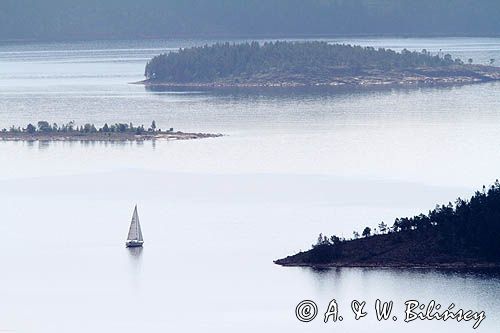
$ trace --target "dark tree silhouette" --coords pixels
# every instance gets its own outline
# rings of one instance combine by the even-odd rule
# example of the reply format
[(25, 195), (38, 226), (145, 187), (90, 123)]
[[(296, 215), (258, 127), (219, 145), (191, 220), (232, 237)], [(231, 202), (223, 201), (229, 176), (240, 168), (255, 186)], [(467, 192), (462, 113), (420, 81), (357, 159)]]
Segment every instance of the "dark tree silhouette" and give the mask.
[[(63, 133), (76, 131), (82, 133), (93, 133), (102, 132), (106, 133), (110, 132), (117, 133), (132, 133), (141, 134), (145, 132), (143, 125), (137, 127), (132, 124), (118, 123), (112, 124), (110, 127), (106, 122), (102, 128), (98, 128), (93, 124), (89, 123), (76, 127), (73, 121), (59, 126), (55, 122), (52, 126), (46, 121), (38, 121), (36, 127), (30, 123), (23, 129), (13, 126), (10, 127), (9, 132), (24, 132), (32, 134), (35, 133), (46, 133), (48, 132)], [(156, 124), (153, 120), (151, 127), (153, 131), (156, 131)], [(173, 128), (171, 128), (169, 132), (173, 132)], [(5, 128), (1, 131), (6, 132)]]
[(35, 133), (37, 129), (36, 128), (35, 126), (30, 123), (31, 124), (28, 124), (25, 130), (26, 132), (31, 133)]
[[(354, 230), (354, 240), (346, 242), (359, 242), (381, 239), (373, 243), (379, 245), (384, 244), (388, 246), (402, 241), (411, 242), (415, 241), (423, 246), (421, 251), (426, 251), (431, 246), (434, 254), (458, 258), (476, 258), (494, 261), (500, 261), (500, 183), (497, 179), (494, 184), (488, 188), (483, 186), (482, 190), (477, 192), (468, 200), (458, 198), (454, 204), (438, 205), (426, 215), (422, 214), (412, 217), (396, 218), (389, 234), (371, 236), (371, 227), (366, 227), (362, 233), (363, 239), (359, 239), (359, 234)], [(324, 241), (320, 244), (335, 247), (335, 245), (345, 246), (345, 241), (340, 242)], [(325, 236), (321, 235), (322, 240), (329, 239)], [(382, 233), (382, 226), (383, 222), (379, 226)], [(429, 260), (426, 256), (423, 260)]]
[(238, 44), (220, 43), (209, 46), (188, 48), (154, 57), (146, 66), (145, 75), (148, 80), (180, 83), (203, 82), (210, 82), (220, 78), (237, 77), (245, 78), (251, 75), (262, 73), (299, 74), (309, 76), (344, 74), (354, 74), (364, 69), (376, 69), (385, 70), (394, 69), (403, 70), (409, 68), (447, 66), (457, 63), (448, 55), (442, 57), (424, 52), (411, 52), (406, 49), (399, 53), (388, 49), (337, 44), (331, 44), (319, 41), (311, 42), (290, 42), (279, 41), (260, 44), (256, 42)]

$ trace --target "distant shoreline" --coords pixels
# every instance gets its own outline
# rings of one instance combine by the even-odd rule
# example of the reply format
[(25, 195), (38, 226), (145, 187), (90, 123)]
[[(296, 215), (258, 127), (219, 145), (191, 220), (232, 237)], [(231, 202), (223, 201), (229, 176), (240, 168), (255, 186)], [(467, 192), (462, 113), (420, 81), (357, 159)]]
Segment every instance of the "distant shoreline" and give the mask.
[(0, 132), (0, 141), (97, 141), (117, 142), (130, 141), (170, 140), (188, 140), (220, 137), (224, 135), (220, 134), (200, 133), (173, 132), (157, 131), (153, 133), (134, 134), (136, 133), (100, 133), (102, 132), (92, 133), (69, 132), (63, 133), (41, 133), (11, 132)]
[(14, 126), (0, 130), (0, 141), (140, 141), (161, 139), (168, 140), (184, 140), (219, 137), (223, 134), (199, 133), (189, 133), (176, 131), (172, 128), (165, 130), (158, 128), (154, 119), (148, 128), (143, 125), (135, 126), (131, 123), (117, 123), (108, 125), (107, 123), (98, 128), (94, 124), (88, 123), (78, 126), (72, 121), (65, 124), (59, 124), (55, 123), (51, 124), (48, 121), (43, 120), (36, 122), (36, 126), (30, 123), (24, 127)]
[(99, 41), (150, 41), (161, 40), (172, 41), (189, 39), (198, 40), (224, 40), (247, 39), (267, 39), (271, 40), (276, 39), (307, 39), (366, 38), (400, 38), (404, 39), (419, 38), (500, 38), (500, 33), (496, 32), (486, 33), (471, 33), (461, 32), (453, 34), (444, 32), (430, 33), (397, 33), (393, 32), (387, 33), (371, 33), (365, 32), (363, 33), (351, 33), (339, 34), (329, 33), (307, 34), (272, 33), (250, 34), (199, 33), (195, 34), (184, 34), (180, 33), (167, 35), (140, 35), (132, 36), (132, 38), (120, 35), (100, 36), (80, 36), (72, 38), (70, 37), (24, 38), (0, 39), (0, 43), (73, 43)]

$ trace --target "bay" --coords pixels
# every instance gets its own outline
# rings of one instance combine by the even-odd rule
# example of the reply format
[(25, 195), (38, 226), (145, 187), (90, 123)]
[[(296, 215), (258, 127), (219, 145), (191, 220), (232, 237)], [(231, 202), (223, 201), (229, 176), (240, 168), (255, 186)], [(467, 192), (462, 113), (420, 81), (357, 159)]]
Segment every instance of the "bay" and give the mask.
[[(154, 118), (160, 127), (186, 131), (224, 133), (225, 137), (195, 141), (115, 144), (87, 143), (0, 142), (1, 261), (3, 268), (0, 278), (0, 329), (31, 332), (210, 330), (253, 332), (257, 330), (322, 331), (334, 329), (363, 332), (432, 330), (442, 332), (470, 331), (473, 323), (439, 322), (402, 322), (405, 299), (435, 300), (446, 307), (452, 302), (465, 309), (484, 310), (487, 316), (479, 330), (494, 333), (500, 321), (500, 277), (495, 274), (427, 270), (337, 269), (326, 271), (277, 267), (271, 260), (309, 248), (319, 232), (350, 237), (353, 231), (384, 221), (391, 224), (395, 217), (418, 214), (460, 196), (465, 197), (498, 178), (500, 101), (498, 83), (451, 87), (374, 89), (222, 91), (152, 91), (131, 83), (141, 80), (146, 60), (164, 51), (215, 42), (211, 40), (158, 40), (150, 41), (102, 41), (59, 43), (0, 43), (0, 128), (46, 120), (52, 122), (149, 124)], [(326, 39), (335, 42), (447, 53), (480, 63), (500, 57), (500, 38), (367, 38), (363, 39)], [(323, 324), (321, 316), (307, 325), (295, 319), (295, 307), (302, 299), (313, 299), (323, 311), (331, 298), (336, 298), (347, 319), (340, 323)], [(138, 204), (146, 244), (142, 251), (132, 252), (123, 247), (134, 203)], [(376, 323), (371, 310), (376, 299), (395, 300), (398, 322)], [(349, 313), (351, 299), (367, 300), (370, 314), (365, 321), (355, 321)]]

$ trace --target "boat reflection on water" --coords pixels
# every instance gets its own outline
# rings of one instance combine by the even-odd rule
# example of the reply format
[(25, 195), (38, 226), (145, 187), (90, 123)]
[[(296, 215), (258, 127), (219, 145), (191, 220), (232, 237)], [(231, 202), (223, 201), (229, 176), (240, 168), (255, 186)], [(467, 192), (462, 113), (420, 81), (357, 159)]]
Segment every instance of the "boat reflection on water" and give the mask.
[(142, 254), (143, 248), (144, 247), (128, 247), (127, 250), (129, 251), (130, 257), (131, 258), (135, 260), (139, 260)]

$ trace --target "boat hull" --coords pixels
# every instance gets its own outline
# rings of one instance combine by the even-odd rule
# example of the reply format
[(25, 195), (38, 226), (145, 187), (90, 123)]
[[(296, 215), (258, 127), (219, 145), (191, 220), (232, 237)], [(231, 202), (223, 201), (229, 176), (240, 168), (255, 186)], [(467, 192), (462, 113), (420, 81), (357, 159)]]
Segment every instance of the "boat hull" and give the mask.
[(131, 240), (132, 241), (127, 241), (126, 243), (126, 247), (142, 247), (144, 242), (143, 241)]

